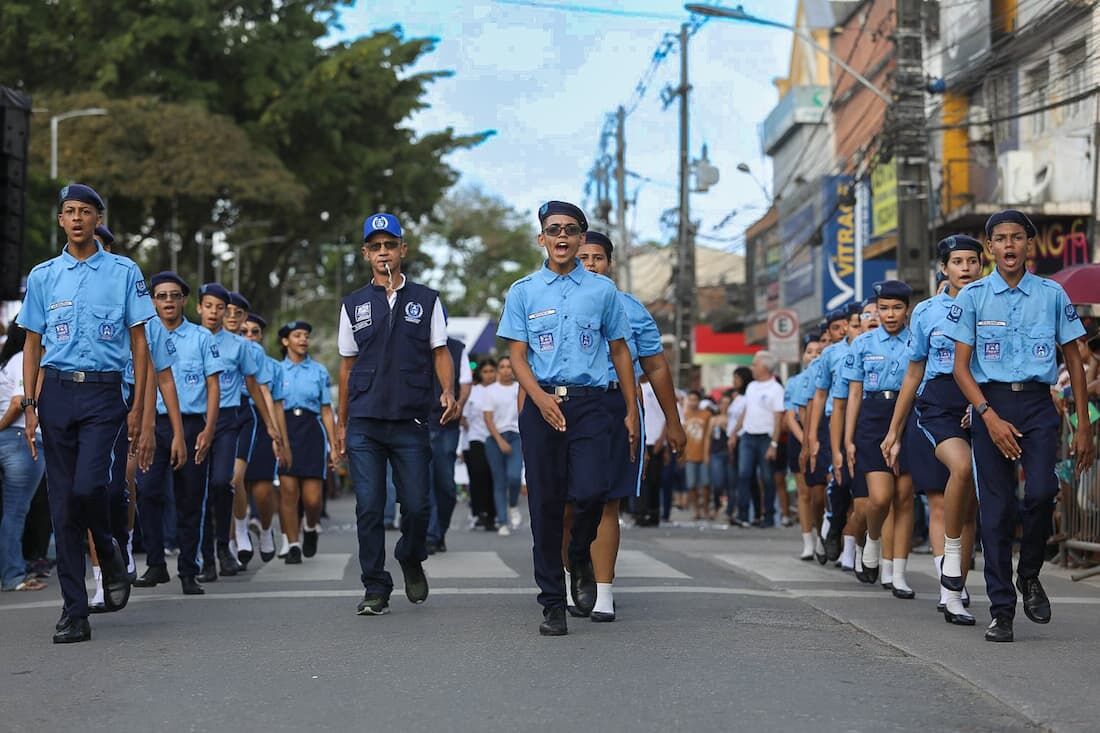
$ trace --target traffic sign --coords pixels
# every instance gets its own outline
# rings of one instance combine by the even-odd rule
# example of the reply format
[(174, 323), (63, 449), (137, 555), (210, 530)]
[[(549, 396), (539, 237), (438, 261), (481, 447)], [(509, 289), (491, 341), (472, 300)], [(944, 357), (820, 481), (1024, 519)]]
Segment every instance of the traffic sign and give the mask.
[(768, 340), (768, 351), (780, 362), (797, 363), (799, 356), (799, 322), (797, 314), (790, 310), (777, 310), (770, 313), (767, 320)]

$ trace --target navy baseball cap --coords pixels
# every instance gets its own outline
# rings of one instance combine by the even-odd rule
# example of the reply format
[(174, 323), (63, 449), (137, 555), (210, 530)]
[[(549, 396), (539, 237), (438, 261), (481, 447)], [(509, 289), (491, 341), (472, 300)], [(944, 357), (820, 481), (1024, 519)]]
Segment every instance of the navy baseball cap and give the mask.
[(180, 288), (185, 298), (190, 295), (190, 289), (187, 283), (174, 271), (164, 271), (154, 274), (150, 281), (151, 286), (150, 289), (153, 290), (160, 284), (165, 283), (176, 283)]
[(575, 219), (580, 226), (582, 231), (587, 231), (589, 226), (586, 218), (582, 210), (574, 204), (556, 200), (552, 200), (544, 203), (540, 208), (538, 212), (538, 216), (541, 226), (549, 216), (557, 214), (565, 215)]
[(1035, 226), (1028, 216), (1018, 210), (1012, 209), (1008, 209), (992, 215), (987, 221), (985, 228), (985, 233), (986, 237), (991, 239), (994, 228), (998, 225), (1004, 223), (1016, 223), (1023, 227), (1028, 238), (1033, 238), (1037, 236), (1037, 230)]
[(104, 202), (97, 192), (89, 186), (83, 184), (75, 183), (63, 187), (59, 192), (58, 201), (59, 207), (67, 201), (77, 201), (95, 206), (98, 211), (103, 211), (105, 208)]
[(257, 314), (249, 312), (246, 318), (246, 322), (253, 322), (259, 325), (261, 328), (266, 330), (267, 326), (267, 321)]
[(105, 225), (98, 225), (94, 231), (95, 236), (106, 246), (110, 246), (114, 244), (115, 238), (111, 231)]
[(247, 311), (251, 311), (251, 306), (249, 302), (241, 293), (234, 291), (230, 291), (228, 304), (233, 305)]
[(604, 233), (594, 230), (589, 230), (586, 234), (586, 244), (600, 245), (604, 248), (607, 255), (610, 256), (614, 249), (611, 239)]
[(403, 239), (403, 234), (401, 226), (398, 220), (394, 215), (387, 213), (377, 213), (369, 216), (364, 220), (363, 229), (363, 238), (365, 242), (372, 234), (382, 232), (387, 233), (399, 239)]
[(311, 324), (305, 321), (300, 320), (296, 320), (287, 323), (280, 327), (278, 333), (279, 339), (288, 337), (290, 333), (296, 330), (304, 330), (311, 333), (313, 328)]
[(218, 282), (204, 284), (200, 287), (199, 292), (200, 298), (209, 295), (218, 298), (228, 305), (231, 301), (229, 291)]
[(903, 301), (908, 303), (912, 295), (912, 288), (905, 283), (897, 280), (888, 280), (874, 283), (873, 289), (877, 299), (890, 299)]

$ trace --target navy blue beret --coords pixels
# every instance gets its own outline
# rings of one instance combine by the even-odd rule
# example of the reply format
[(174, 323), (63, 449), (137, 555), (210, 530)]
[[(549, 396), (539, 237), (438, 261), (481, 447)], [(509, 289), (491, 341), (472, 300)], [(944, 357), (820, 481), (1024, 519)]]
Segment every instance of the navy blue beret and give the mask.
[(604, 248), (607, 255), (609, 256), (612, 254), (614, 247), (609, 237), (605, 234), (601, 232), (593, 230), (589, 230), (586, 234), (586, 244), (600, 245)]
[(105, 207), (102, 199), (96, 191), (89, 186), (83, 184), (75, 183), (64, 187), (59, 191), (58, 202), (59, 206), (63, 204), (67, 201), (79, 201), (96, 207), (97, 211), (103, 211)]
[(219, 283), (215, 282), (203, 284), (199, 290), (200, 298), (209, 295), (218, 298), (228, 305), (231, 299), (229, 292), (226, 288)]
[(241, 293), (234, 291), (230, 291), (228, 304), (233, 305), (247, 311), (251, 311), (251, 306), (249, 302)]
[(846, 308), (846, 312), (849, 317), (855, 315), (860, 315), (862, 311), (863, 306), (862, 302), (854, 302), (849, 304)]
[(986, 237), (991, 239), (994, 228), (998, 225), (1004, 223), (1016, 223), (1023, 227), (1028, 238), (1033, 238), (1037, 236), (1037, 230), (1030, 218), (1020, 211), (1013, 209), (1008, 209), (992, 215), (987, 221), (985, 227), (985, 231)]
[(865, 308), (870, 305), (877, 305), (876, 297), (867, 297), (862, 303), (862, 308)]
[(267, 321), (257, 314), (253, 313), (248, 313), (246, 318), (246, 322), (253, 322), (259, 325), (261, 328), (266, 330), (267, 326)]
[(186, 298), (190, 293), (190, 289), (187, 283), (174, 271), (162, 271), (152, 276), (150, 281), (152, 291), (160, 284), (165, 283), (172, 283), (176, 284), (180, 287), (183, 294)]
[(893, 299), (908, 302), (912, 295), (912, 288), (903, 282), (895, 280), (889, 280), (874, 283), (873, 289), (877, 299)]
[(961, 234), (957, 234), (946, 237), (937, 244), (938, 254), (945, 263), (951, 253), (961, 251), (972, 251), (981, 254), (983, 250), (982, 244), (977, 240), (967, 235)]
[(304, 330), (311, 333), (312, 331), (312, 325), (306, 321), (296, 320), (287, 323), (280, 327), (278, 334), (279, 338), (287, 338), (294, 330)]
[(587, 231), (588, 227), (588, 222), (582, 210), (573, 204), (566, 202), (552, 200), (545, 203), (541, 206), (538, 212), (538, 217), (541, 225), (548, 217), (557, 214), (565, 215), (575, 219), (583, 231)]
[(844, 308), (838, 308), (828, 312), (825, 317), (826, 324), (830, 325), (835, 322), (840, 321), (847, 321), (848, 317), (847, 310)]
[(96, 237), (99, 238), (104, 246), (109, 246), (113, 245), (115, 238), (111, 231), (105, 225), (98, 225), (94, 231)]
[(809, 332), (803, 337), (802, 341), (802, 345), (804, 349), (812, 343), (819, 341), (821, 336), (820, 333), (814, 332)]

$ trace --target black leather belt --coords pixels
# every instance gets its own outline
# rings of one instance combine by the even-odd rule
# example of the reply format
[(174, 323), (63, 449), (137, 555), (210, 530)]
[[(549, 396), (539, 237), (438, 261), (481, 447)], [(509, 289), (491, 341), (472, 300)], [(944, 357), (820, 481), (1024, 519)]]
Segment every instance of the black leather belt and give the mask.
[(559, 397), (563, 400), (579, 397), (595, 396), (605, 394), (607, 390), (599, 387), (558, 385), (551, 385), (539, 384), (540, 388), (545, 392)]
[(983, 388), (990, 387), (1007, 390), (1014, 392), (1049, 392), (1051, 386), (1045, 383), (1032, 380), (1025, 382), (991, 382), (981, 385)]
[(64, 372), (52, 367), (45, 367), (46, 376), (63, 381), (78, 383), (90, 383), (121, 384), (122, 380), (122, 376), (121, 372), (105, 372), (83, 371)]
[(617, 392), (621, 390), (620, 383), (614, 381), (608, 383), (607, 391), (612, 392)]
[(292, 408), (290, 411), (293, 416), (300, 417), (306, 415), (310, 415), (314, 416), (318, 413), (302, 408)]
[(884, 390), (886, 391), (868, 392), (864, 392), (863, 397), (864, 399), (873, 400), (883, 400), (885, 401), (896, 400), (899, 394), (897, 391)]

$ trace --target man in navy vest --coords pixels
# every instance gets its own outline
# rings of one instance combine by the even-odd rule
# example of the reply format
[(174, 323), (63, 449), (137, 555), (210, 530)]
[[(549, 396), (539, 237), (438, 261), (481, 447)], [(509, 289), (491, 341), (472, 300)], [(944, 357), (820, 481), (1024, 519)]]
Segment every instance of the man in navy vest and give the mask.
[(446, 424), (459, 415), (453, 388), (455, 367), (447, 346), (446, 318), (438, 292), (407, 280), (400, 268), (408, 250), (397, 218), (381, 212), (364, 220), (363, 256), (371, 264), (372, 281), (343, 299), (339, 324), (338, 346), (341, 357), (337, 451), (347, 455), (357, 500), (356, 510), (361, 578), (366, 593), (356, 612), (361, 615), (387, 614), (393, 582), (385, 567), (385, 536), (383, 516), (386, 499), (386, 464), (392, 465), (402, 507), (401, 535), (394, 552), (403, 572), (406, 596), (414, 605), (427, 599), (428, 585), (421, 564), (427, 557), (426, 536), (430, 515), (429, 497), (431, 453), (428, 428), (433, 405), (433, 373), (443, 387), (438, 401), (443, 411), (438, 423)]

